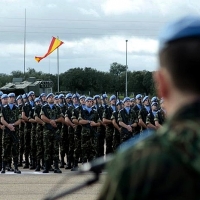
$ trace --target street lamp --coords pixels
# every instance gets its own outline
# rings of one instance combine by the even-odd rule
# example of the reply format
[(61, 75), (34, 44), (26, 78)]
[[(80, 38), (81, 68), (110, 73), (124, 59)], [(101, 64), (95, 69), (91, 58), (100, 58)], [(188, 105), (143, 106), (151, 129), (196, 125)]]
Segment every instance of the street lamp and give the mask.
[(125, 89), (126, 97), (127, 95), (127, 67), (128, 69), (127, 64), (127, 44), (128, 40), (126, 40), (126, 81), (125, 85), (126, 84)]

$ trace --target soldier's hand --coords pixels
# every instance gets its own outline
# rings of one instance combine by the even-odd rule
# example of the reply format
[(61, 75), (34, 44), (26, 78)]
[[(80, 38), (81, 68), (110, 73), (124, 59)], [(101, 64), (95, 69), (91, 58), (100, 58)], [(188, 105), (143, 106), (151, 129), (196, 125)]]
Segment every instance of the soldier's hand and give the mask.
[(91, 121), (90, 124), (90, 126), (96, 126), (96, 123), (93, 121)]
[(132, 128), (129, 124), (127, 127), (127, 130), (130, 132), (132, 132)]
[(11, 124), (9, 124), (8, 127), (10, 130), (11, 131), (15, 131), (15, 127)]
[(56, 120), (50, 120), (50, 124), (54, 127), (57, 127), (57, 125), (55, 121)]

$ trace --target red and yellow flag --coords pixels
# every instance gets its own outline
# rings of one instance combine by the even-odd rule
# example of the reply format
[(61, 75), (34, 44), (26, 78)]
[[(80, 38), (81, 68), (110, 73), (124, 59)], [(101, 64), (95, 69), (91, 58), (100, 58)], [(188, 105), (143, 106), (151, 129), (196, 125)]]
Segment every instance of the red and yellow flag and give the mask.
[(45, 55), (41, 57), (36, 57), (35, 55), (35, 60), (39, 63), (42, 59), (46, 57), (50, 54), (56, 49), (64, 43), (65, 42), (63, 42), (60, 40), (54, 37), (53, 37), (48, 50), (46, 54)]

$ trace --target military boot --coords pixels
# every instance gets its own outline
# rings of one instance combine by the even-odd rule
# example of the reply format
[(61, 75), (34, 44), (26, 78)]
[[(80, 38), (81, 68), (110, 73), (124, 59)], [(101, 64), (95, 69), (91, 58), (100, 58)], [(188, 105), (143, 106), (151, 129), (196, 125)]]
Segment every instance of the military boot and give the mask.
[(6, 169), (6, 164), (7, 164), (4, 160), (2, 163), (2, 168), (1, 173), (5, 173)]
[(58, 161), (55, 161), (54, 164), (55, 170), (54, 168), (54, 173), (61, 173), (63, 172), (59, 169), (58, 165)]
[(35, 171), (40, 171), (41, 166), (40, 165), (40, 160), (37, 160), (37, 165)]
[(49, 173), (49, 161), (45, 161), (45, 170), (44, 168), (43, 173)]
[(30, 169), (36, 169), (36, 163), (35, 159), (32, 159), (32, 167), (31, 165)]
[(9, 160), (7, 166), (7, 171), (14, 171), (14, 170), (11, 166), (11, 162), (13, 161)]
[(72, 168), (71, 167), (71, 171), (78, 171), (78, 161), (74, 161), (74, 164)]
[(16, 161), (14, 164), (14, 173), (21, 174), (21, 172), (18, 168), (18, 165)]

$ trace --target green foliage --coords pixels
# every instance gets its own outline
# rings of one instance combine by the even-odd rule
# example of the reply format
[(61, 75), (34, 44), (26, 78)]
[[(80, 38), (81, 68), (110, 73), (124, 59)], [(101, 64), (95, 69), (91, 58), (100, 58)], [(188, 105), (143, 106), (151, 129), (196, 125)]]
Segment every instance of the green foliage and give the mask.
[[(126, 68), (126, 66), (120, 64), (114, 61), (110, 66), (109, 72), (103, 72), (89, 67), (81, 68), (74, 68), (60, 74), (59, 77), (60, 91), (70, 91), (73, 93), (77, 92), (81, 94), (92, 95), (105, 93), (113, 94), (117, 94), (121, 96), (119, 97), (124, 97), (125, 93)], [(139, 93), (147, 95), (155, 95), (155, 88), (152, 77), (152, 72), (147, 71), (127, 71), (128, 96), (132, 96)], [(12, 71), (10, 75), (4, 74), (0, 74), (0, 88), (7, 83), (12, 81), (13, 77), (19, 78), (20, 77), (27, 79), (29, 77), (36, 77), (36, 79), (46, 80), (50, 80), (54, 82), (53, 91), (57, 92), (58, 85), (57, 81), (58, 79), (57, 75), (50, 74), (44, 73), (41, 71), (38, 72), (33, 69), (29, 68), (27, 72), (24, 74), (20, 71)]]

